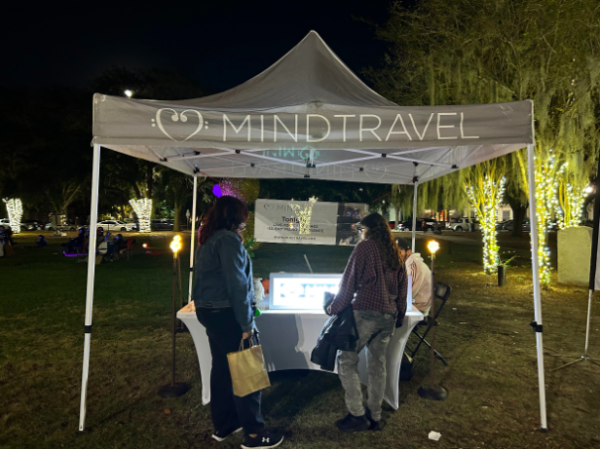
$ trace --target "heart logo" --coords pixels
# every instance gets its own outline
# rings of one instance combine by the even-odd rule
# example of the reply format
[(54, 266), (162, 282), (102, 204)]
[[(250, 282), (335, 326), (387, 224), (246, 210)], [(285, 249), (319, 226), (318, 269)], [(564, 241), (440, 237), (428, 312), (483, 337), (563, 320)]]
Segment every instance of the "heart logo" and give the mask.
[[(183, 142), (187, 141), (199, 132), (203, 128), (204, 124), (204, 120), (202, 115), (199, 111), (193, 110), (185, 110), (179, 113), (175, 110), (171, 108), (161, 108), (156, 113), (156, 122), (160, 130), (170, 139), (174, 141)], [(186, 113), (196, 114), (198, 118), (198, 124), (193, 132), (183, 139), (181, 140), (177, 139), (170, 135), (168, 131), (164, 127), (161, 117), (163, 112), (167, 112), (167, 116), (169, 116), (172, 122), (179, 122), (186, 123), (188, 120), (188, 116), (186, 116)]]

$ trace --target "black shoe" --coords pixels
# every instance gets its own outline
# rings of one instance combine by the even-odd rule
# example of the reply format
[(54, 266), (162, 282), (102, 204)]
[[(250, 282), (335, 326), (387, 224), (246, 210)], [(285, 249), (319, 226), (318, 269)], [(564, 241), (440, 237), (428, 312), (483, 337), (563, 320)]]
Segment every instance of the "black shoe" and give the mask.
[(382, 429), (386, 424), (386, 423), (382, 418), (378, 421), (373, 420), (369, 409), (366, 409), (366, 416), (369, 422), (369, 429), (367, 430), (377, 431), (381, 431)]
[(232, 428), (222, 431), (218, 430), (213, 433), (212, 438), (219, 442), (221, 442), (228, 438), (232, 434), (240, 432), (242, 430), (242, 426), (238, 428)]
[(381, 431), (386, 424), (386, 422), (382, 419), (378, 420), (380, 421), (375, 421), (371, 420), (370, 423), (369, 430), (374, 431)]
[(364, 431), (369, 429), (370, 424), (368, 420), (365, 415), (360, 416), (358, 417), (348, 413), (345, 418), (344, 418), (335, 422), (336, 426), (340, 431), (345, 432), (355, 432)]
[(284, 436), (280, 432), (273, 430), (269, 430), (263, 429), (258, 431), (256, 437), (245, 436), (244, 442), (241, 446), (242, 449), (264, 449), (273, 448), (278, 446), (284, 441)]

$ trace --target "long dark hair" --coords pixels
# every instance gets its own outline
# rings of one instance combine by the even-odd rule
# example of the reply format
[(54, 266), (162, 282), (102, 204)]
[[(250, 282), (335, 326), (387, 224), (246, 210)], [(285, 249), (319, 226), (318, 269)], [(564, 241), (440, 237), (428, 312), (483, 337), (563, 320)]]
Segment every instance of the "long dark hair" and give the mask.
[(365, 239), (375, 241), (381, 253), (382, 261), (387, 268), (393, 271), (398, 271), (401, 267), (401, 262), (398, 245), (393, 237), (388, 224), (384, 217), (378, 213), (371, 213), (361, 220), (360, 223), (367, 228), (366, 232)]
[(242, 240), (240, 233), (244, 229), (249, 213), (247, 207), (242, 201), (237, 198), (230, 196), (221, 196), (210, 210), (202, 223), (200, 234), (199, 244), (204, 245), (209, 238), (218, 230), (225, 229), (237, 233)]

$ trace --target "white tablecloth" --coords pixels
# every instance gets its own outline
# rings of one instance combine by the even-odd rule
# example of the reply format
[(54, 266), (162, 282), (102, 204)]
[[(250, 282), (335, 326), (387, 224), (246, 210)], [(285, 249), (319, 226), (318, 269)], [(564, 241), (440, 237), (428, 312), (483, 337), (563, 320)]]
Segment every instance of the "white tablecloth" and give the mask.
[[(256, 320), (256, 324), (260, 332), (260, 339), (268, 371), (299, 369), (321, 370), (319, 366), (310, 361), (310, 356), (322, 328), (329, 317), (322, 311), (264, 310)], [(384, 399), (396, 410), (399, 405), (399, 376), (402, 357), (408, 337), (416, 324), (424, 318), (420, 311), (411, 311), (406, 314), (402, 327), (396, 329), (388, 347), (386, 356), (387, 382)], [(210, 402), (210, 374), (212, 358), (205, 329), (197, 319), (192, 301), (177, 313), (177, 317), (185, 323), (193, 338), (198, 356), (202, 381), (202, 401), (205, 405)], [(359, 369), (360, 379), (363, 384), (367, 383), (366, 359), (363, 350), (360, 355)]]

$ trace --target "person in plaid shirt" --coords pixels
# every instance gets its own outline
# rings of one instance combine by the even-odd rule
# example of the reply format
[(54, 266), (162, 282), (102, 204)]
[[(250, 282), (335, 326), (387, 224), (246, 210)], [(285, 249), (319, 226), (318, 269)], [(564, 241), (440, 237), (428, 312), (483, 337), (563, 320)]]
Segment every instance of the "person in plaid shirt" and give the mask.
[[(336, 422), (338, 429), (345, 432), (353, 432), (367, 430), (380, 430), (383, 424), (381, 420), (381, 406), (384, 394), (386, 377), (385, 362), (386, 350), (397, 323), (402, 323), (407, 307), (407, 280), (406, 273), (399, 254), (399, 249), (383, 216), (377, 213), (372, 213), (361, 220), (362, 230), (362, 241), (356, 246), (349, 259), (341, 281), (339, 290), (329, 309), (332, 314), (338, 314), (348, 306), (352, 307), (359, 338), (354, 351), (338, 351), (337, 359), (339, 376), (345, 391), (345, 401), (349, 412), (346, 417)], [(368, 409), (365, 410), (358, 370), (358, 354), (366, 346), (368, 353), (367, 361), (368, 369)]]

